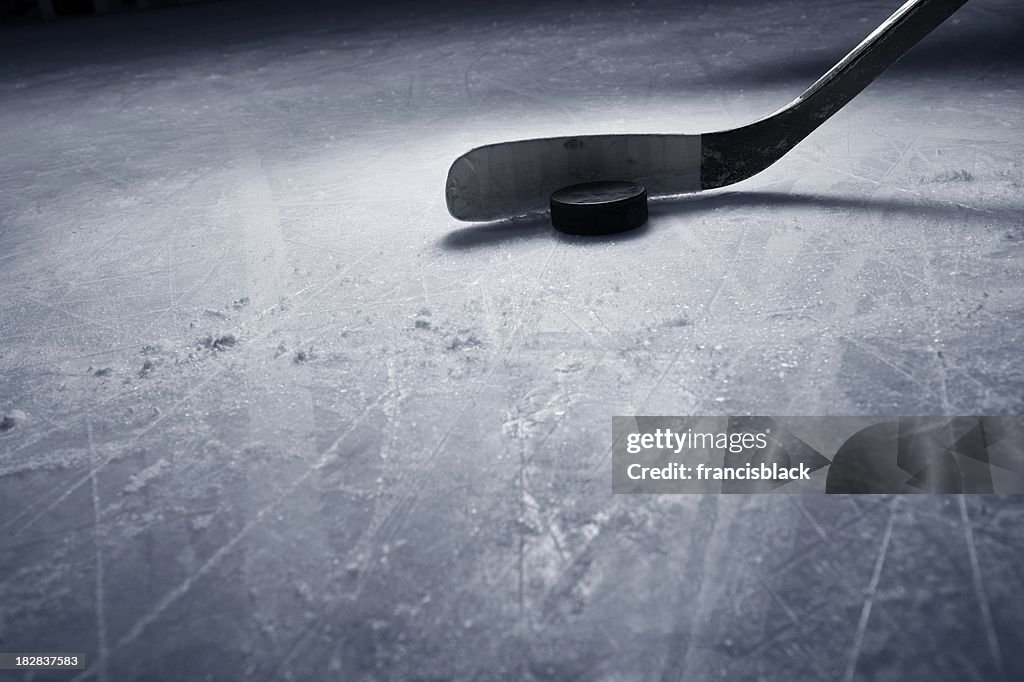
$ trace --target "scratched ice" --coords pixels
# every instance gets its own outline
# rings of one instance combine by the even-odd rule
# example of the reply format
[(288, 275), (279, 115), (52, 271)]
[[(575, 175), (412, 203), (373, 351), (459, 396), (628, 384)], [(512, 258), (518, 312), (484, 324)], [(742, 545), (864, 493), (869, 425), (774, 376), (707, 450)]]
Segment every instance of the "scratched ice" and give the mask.
[(647, 229), (615, 239), (560, 238), (541, 220), (482, 226), (457, 223), (444, 211), (443, 182), (449, 162), (471, 146), (521, 137), (592, 132), (702, 132), (764, 116), (800, 92), (899, 3), (821, 1), (766, 3), (482, 3), (475, 8), (369, 7), (342, 15), (333, 4), (220, 3), (0, 30), (0, 415), (16, 415), (0, 433), (0, 651), (85, 651), (89, 667), (76, 680), (291, 679), (1022, 679), (1022, 504), (1011, 499), (767, 499), (611, 496), (608, 434), (611, 414), (1020, 414), (1024, 408), (1023, 7), (1008, 0), (976, 0), (772, 169), (727, 191), (653, 205)]

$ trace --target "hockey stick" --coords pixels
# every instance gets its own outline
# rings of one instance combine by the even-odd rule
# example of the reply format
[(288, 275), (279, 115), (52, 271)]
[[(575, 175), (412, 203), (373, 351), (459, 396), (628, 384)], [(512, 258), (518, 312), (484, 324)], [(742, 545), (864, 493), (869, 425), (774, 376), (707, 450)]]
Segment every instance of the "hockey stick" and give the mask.
[(593, 180), (628, 180), (644, 184), (651, 196), (676, 195), (725, 186), (744, 180), (770, 166), (842, 107), (968, 0), (911, 0), (906, 3), (795, 100), (773, 114), (739, 128), (703, 134), (624, 134), (545, 138), (498, 143), (475, 148), (453, 161), (446, 182), (446, 202), (452, 217), (468, 221), (486, 221), (523, 215), (546, 210), (551, 192), (568, 185)]

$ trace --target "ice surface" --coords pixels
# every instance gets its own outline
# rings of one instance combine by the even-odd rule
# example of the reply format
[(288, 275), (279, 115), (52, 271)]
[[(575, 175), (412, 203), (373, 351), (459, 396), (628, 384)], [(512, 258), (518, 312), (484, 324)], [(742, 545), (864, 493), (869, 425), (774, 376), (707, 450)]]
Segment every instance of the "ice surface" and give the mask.
[(90, 668), (76, 679), (630, 679), (1022, 679), (1022, 504), (1011, 499), (612, 497), (609, 418), (615, 414), (1018, 414), (1024, 411), (1024, 127), (1020, 3), (976, 0), (773, 168), (731, 190), (652, 205), (648, 227), (610, 240), (563, 237), (541, 220), (468, 227), (446, 215), (443, 183), (450, 161), (473, 146), (509, 139), (604, 132), (699, 132), (739, 124), (784, 105), (861, 39), (899, 3), (822, 1), (771, 3), (539, 3), (349, 9), (230, 2), (0, 30), (0, 418), (15, 425), (0, 431), (0, 651), (86, 651)]

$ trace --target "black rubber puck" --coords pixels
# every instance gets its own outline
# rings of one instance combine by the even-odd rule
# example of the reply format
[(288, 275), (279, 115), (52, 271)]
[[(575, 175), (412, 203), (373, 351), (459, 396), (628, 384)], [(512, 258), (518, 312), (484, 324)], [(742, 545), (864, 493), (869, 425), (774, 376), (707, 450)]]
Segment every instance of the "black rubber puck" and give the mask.
[(626, 181), (599, 181), (574, 185), (558, 190), (550, 196), (550, 213), (553, 226), (561, 232), (578, 235), (606, 235), (634, 229), (644, 224), (648, 220), (647, 191), (643, 185)]

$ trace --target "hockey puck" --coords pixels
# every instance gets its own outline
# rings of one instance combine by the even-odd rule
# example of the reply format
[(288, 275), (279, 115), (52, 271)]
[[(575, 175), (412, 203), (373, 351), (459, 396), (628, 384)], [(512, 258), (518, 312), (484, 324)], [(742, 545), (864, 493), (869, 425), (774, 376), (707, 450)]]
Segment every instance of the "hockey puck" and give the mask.
[(550, 196), (550, 212), (552, 225), (561, 232), (577, 235), (606, 235), (634, 229), (644, 224), (648, 220), (647, 191), (643, 185), (626, 181), (599, 181), (574, 185), (557, 190)]

